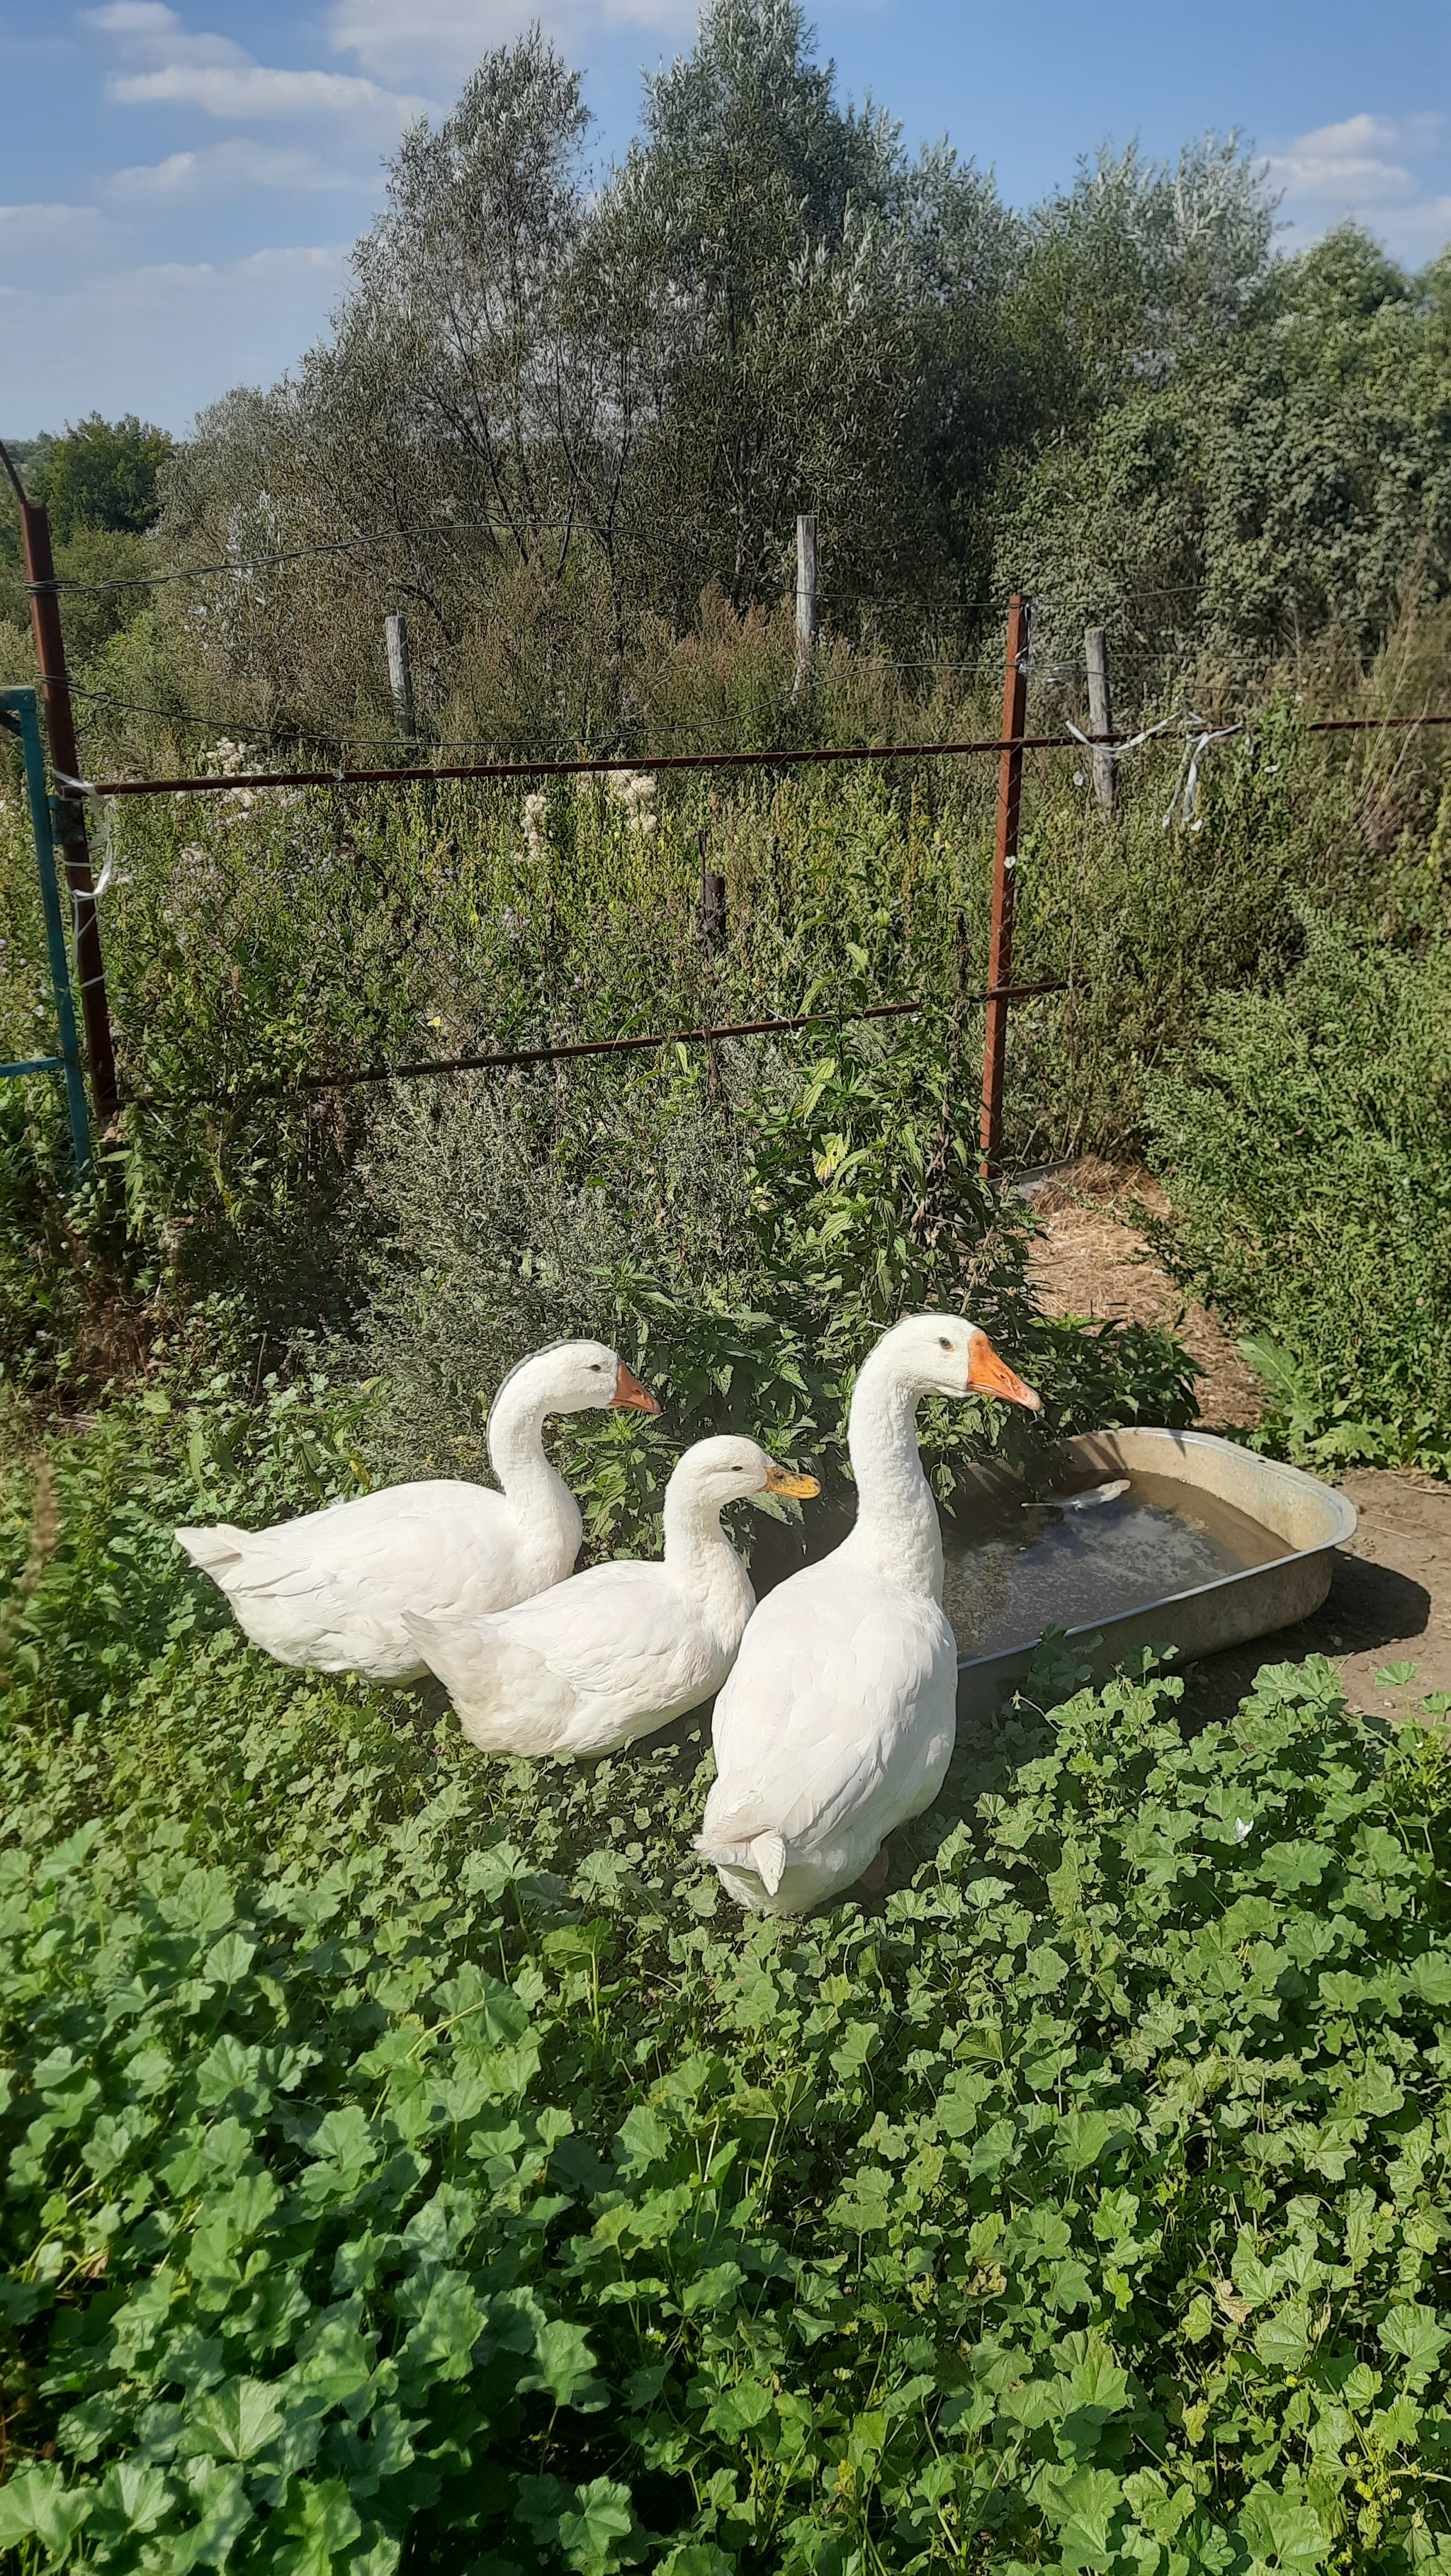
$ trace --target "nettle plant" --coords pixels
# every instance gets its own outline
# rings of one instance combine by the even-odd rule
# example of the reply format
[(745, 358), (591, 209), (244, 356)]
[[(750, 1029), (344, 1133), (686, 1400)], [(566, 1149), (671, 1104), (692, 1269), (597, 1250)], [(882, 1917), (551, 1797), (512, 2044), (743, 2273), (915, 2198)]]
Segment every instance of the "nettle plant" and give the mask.
[(1407, 2569), (1450, 2562), (1446, 2168), (1451, 2142), (1445, 1754), (1419, 1727), (1391, 1740), (1345, 1717), (1329, 1665), (1267, 1669), (1231, 1726), (1183, 1742), (1165, 1677), (1078, 1691), (1048, 1717), (1022, 1702), (988, 1744), (968, 1742), (880, 1908), (744, 1926), (688, 1848), (703, 1786), (699, 1729), (588, 1773), (492, 1764), (383, 1699), (279, 1674), (228, 1637), (177, 1639), (79, 1723), (11, 1698), (0, 1863), (7, 2457), (0, 2534), (21, 2565), (538, 2576), (646, 2567), (678, 2576), (862, 2576), (978, 2565), (1123, 2571)]

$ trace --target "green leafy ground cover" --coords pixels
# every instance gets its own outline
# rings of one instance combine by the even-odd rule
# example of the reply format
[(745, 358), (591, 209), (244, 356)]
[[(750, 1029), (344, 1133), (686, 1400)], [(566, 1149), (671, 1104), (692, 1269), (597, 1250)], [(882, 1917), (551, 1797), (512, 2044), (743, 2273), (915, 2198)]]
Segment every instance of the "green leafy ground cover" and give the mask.
[[(1035, 1697), (961, 1752), (947, 1792), (899, 1855), (889, 1895), (799, 1924), (744, 1925), (688, 1849), (704, 1786), (699, 1728), (590, 1772), (489, 1764), (403, 1699), (287, 1676), (248, 1650), (165, 1544), (188, 1445), (151, 1461), (115, 1416), (59, 1461), (42, 1564), (29, 1494), (12, 1481), (2, 1537), (12, 1571), (32, 1558), (6, 1637), (0, 1792), (7, 2479), (0, 2528), (18, 2566), (321, 2571), (834, 2576), (981, 2565), (1148, 2571), (1402, 2569), (1451, 2562), (1448, 1837), (1443, 1743), (1418, 1727), (1392, 1739), (1346, 1715), (1326, 1664), (1267, 1671), (1231, 1725), (1184, 1743), (1166, 1678), (1081, 1690), (1045, 1663)], [(248, 1471), (265, 1503), (331, 1488), (348, 1472), (349, 1424), (291, 1390)]]

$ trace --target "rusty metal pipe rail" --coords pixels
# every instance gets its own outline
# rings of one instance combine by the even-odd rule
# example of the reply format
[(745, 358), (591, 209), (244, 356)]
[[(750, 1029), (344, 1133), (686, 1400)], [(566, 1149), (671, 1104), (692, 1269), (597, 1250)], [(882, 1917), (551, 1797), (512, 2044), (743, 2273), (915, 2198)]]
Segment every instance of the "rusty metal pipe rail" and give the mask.
[[(413, 782), (501, 781), (536, 778), (608, 775), (613, 773), (765, 768), (845, 762), (948, 758), (1004, 753), (1005, 741), (1000, 735), (959, 741), (836, 747), (778, 748), (761, 752), (685, 753), (555, 761), (530, 760), (442, 766), (418, 765), (350, 769), (342, 768), (245, 773), (233, 776), (94, 781), (94, 792), (111, 798), (160, 794), (233, 794), (239, 791), (299, 787), (387, 786)], [(1451, 713), (1409, 717), (1314, 720), (1303, 729), (1308, 733), (1405, 730), (1451, 725)], [(1110, 747), (1131, 738), (1118, 732), (1106, 734), (1014, 736), (1012, 745), (1018, 752)]]
[[(393, 1080), (449, 1076), (465, 1072), (515, 1069), (588, 1057), (604, 1057), (679, 1044), (695, 1044), (796, 1031), (815, 1026), (837, 1027), (915, 1014), (934, 1005), (919, 999), (839, 1012), (827, 1011), (734, 1024), (703, 1026), (610, 1039), (566, 1042), (544, 1048), (502, 1051), (318, 1075), (301, 1075), (266, 1084), (239, 1083), (235, 1090), (182, 1096), (150, 1092), (133, 1095), (127, 1105), (147, 1108), (232, 1106), (262, 1098), (292, 1097), (318, 1091), (356, 1087)], [(984, 989), (958, 997), (965, 1006), (1019, 1000), (1070, 989), (1065, 979)]]

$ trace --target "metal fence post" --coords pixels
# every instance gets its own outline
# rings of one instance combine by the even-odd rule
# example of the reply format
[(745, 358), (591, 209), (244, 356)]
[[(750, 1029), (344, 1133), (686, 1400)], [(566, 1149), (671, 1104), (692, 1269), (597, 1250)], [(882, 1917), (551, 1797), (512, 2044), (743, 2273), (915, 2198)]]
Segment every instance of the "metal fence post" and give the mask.
[(702, 944), (708, 953), (717, 953), (726, 947), (728, 935), (727, 879), (710, 868), (708, 836), (702, 831), (698, 837), (701, 865), (700, 933)]
[(1011, 980), (1017, 853), (1026, 708), (1030, 602), (1014, 593), (1008, 608), (1005, 680), (995, 844), (980, 1128), (981, 1174), (989, 1177), (1000, 1157), (1008, 1000), (1005, 990)]
[[(74, 916), (76, 961), (87, 1056), (96, 1116), (104, 1124), (120, 1104), (83, 798), (72, 790), (57, 797), (55, 838), (60, 844)], [(21, 500), (20, 512), (22, 543), (34, 639), (44, 698), (52, 770), (61, 780), (79, 777), (79, 759), (69, 687), (48, 516), (45, 507)]]
[(20, 736), (42, 902), (60, 1055), (0, 1066), (0, 1076), (55, 1070), (63, 1072), (75, 1162), (79, 1177), (87, 1173), (91, 1158), (91, 1139), (84, 1078), (73, 1007), (65, 919), (55, 859), (51, 804), (48, 797), (36, 691), (20, 688), (0, 690), (0, 712)]

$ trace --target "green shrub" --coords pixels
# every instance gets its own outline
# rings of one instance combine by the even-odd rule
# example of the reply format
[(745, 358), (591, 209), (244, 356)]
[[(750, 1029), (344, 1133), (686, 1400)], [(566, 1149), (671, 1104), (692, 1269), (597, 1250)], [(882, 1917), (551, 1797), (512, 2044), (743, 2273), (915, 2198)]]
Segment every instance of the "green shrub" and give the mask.
[(1085, 1331), (1037, 1317), (1024, 1279), (1032, 1231), (1023, 1205), (984, 1186), (953, 1106), (962, 1085), (957, 1045), (934, 1016), (887, 1039), (870, 1030), (846, 1033), (802, 1072), (758, 1045), (723, 1046), (710, 1066), (681, 1055), (660, 1071), (576, 1071), (564, 1087), (546, 1070), (490, 1092), (451, 1088), (434, 1101), (405, 1100), (379, 1130), (362, 1177), (356, 1232), (382, 1246), (359, 1364), (381, 1386), (371, 1451), (385, 1474), (482, 1470), (481, 1398), (522, 1349), (590, 1329), (619, 1342), (665, 1409), (659, 1429), (612, 1416), (577, 1416), (559, 1432), (560, 1458), (584, 1501), (594, 1542), (649, 1550), (664, 1481), (682, 1442), (734, 1426), (819, 1472), (829, 1502), (846, 1494), (845, 1417), (854, 1375), (876, 1331), (903, 1313), (936, 1306), (971, 1313), (1046, 1397), (1040, 1423), (995, 1403), (923, 1408), (923, 1446), (940, 1499), (952, 1499), (958, 1463), (998, 1447), (1013, 1457), (1055, 1433), (1138, 1419), (1184, 1422), (1193, 1414), (1191, 1363), (1169, 1334), (1116, 1324)]
[(1155, 1230), (1156, 1246), (1173, 1270), (1254, 1337), (1244, 1347), (1271, 1383), (1272, 1409), (1261, 1435), (1312, 1461), (1418, 1463), (1443, 1474), (1451, 1469), (1451, 999), (1451, 947), (1435, 944), (1419, 959), (1366, 943), (1343, 926), (1307, 916), (1305, 959), (1280, 993), (1226, 996), (1213, 1007), (1208, 1040), (1150, 1090), (1156, 1164), (1173, 1194), (1174, 1215)]

